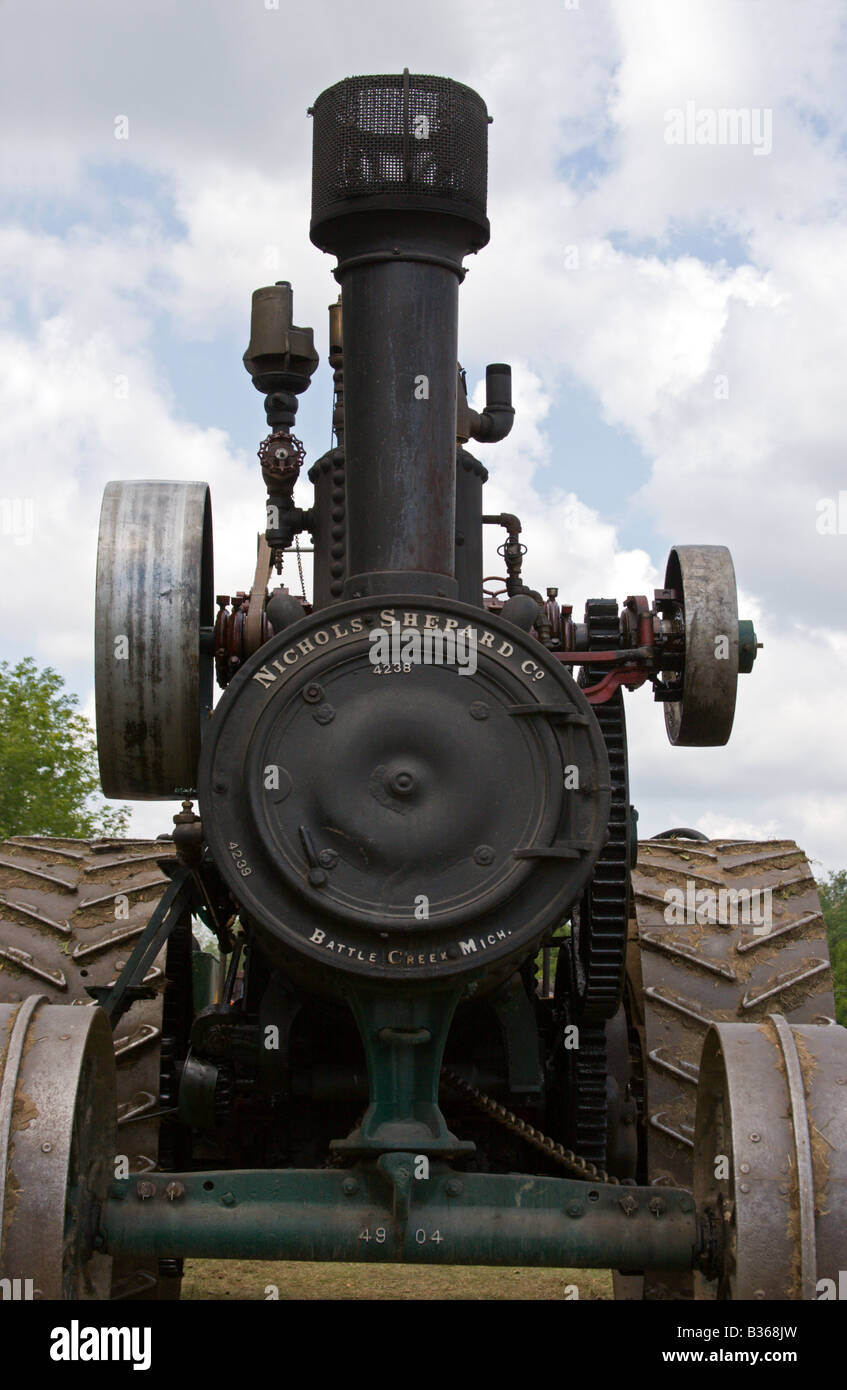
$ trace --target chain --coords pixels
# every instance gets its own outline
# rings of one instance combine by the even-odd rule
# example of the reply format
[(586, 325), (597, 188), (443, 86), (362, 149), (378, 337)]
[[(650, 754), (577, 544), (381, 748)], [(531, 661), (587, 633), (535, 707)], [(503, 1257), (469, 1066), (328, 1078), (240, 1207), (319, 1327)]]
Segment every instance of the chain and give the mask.
[[(447, 1068), (442, 1068), (441, 1077), (499, 1123), (538, 1149), (547, 1157), (587, 1181), (620, 1185), (619, 1179), (578, 1156), (538, 1130)], [(343, 1155), (334, 1154), (328, 1159), (324, 1167), (340, 1167), (345, 1160)]]
[(295, 550), (297, 562), (301, 591), (304, 602), (306, 599), (306, 593), (303, 573), (301, 552), (299, 545), (299, 537), (295, 537)]
[(441, 1074), (443, 1079), (473, 1102), (483, 1112), (539, 1150), (548, 1158), (564, 1167), (577, 1176), (588, 1181), (620, 1185), (620, 1180), (586, 1160), (578, 1156), (538, 1130), (447, 1068), (443, 1068)]

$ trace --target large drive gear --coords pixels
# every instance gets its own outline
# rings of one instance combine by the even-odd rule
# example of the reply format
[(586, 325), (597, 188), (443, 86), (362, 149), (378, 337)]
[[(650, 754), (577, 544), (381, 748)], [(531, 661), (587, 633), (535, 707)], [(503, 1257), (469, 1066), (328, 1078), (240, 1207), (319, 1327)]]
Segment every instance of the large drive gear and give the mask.
[[(600, 1165), (606, 1162), (607, 1132), (607, 1064), (605, 1024), (619, 1009), (624, 975), (629, 896), (629, 852), (630, 818), (625, 715), (622, 692), (619, 688), (607, 702), (592, 708), (599, 722), (609, 760), (611, 791), (608, 837), (595, 866), (593, 876), (572, 916), (571, 938), (559, 953), (556, 987), (562, 1029), (573, 1023), (579, 1028), (579, 1047), (571, 1051), (560, 1049), (554, 1066), (561, 1070), (567, 1094), (565, 1128), (568, 1143)], [(589, 650), (608, 650), (617, 647), (620, 635), (618, 607), (614, 600), (588, 600), (585, 613)], [(579, 683), (583, 688), (602, 679), (608, 668), (588, 665), (581, 670)]]
[[(85, 840), (16, 836), (0, 846), (0, 1003), (14, 1004), (40, 993), (53, 1004), (92, 1006), (86, 987), (114, 982), (169, 881), (156, 861), (174, 854), (172, 843), (142, 840)], [(169, 979), (181, 973), (175, 954), (185, 945), (178, 927), (166, 953), (162, 953), (146, 976), (156, 998), (136, 1001), (117, 1025), (113, 1040), (117, 1072), (117, 1151), (126, 1157), (129, 1172), (141, 1175), (160, 1166), (160, 1111), (173, 1103), (173, 1038), (162, 1032), (174, 1010), (166, 1006), (166, 967)], [(155, 1258), (115, 1258), (110, 1296), (123, 1299), (179, 1297), (179, 1275), (173, 1265), (160, 1268)]]
[[(599, 723), (609, 759), (611, 792), (608, 838), (600, 854), (591, 879), (574, 914), (573, 945), (575, 1008), (576, 1018), (595, 1023), (613, 1017), (620, 1004), (624, 973), (629, 900), (630, 816), (625, 715), (621, 688), (608, 701), (592, 708)], [(588, 600), (585, 612), (589, 651), (614, 649), (619, 643), (619, 619), (616, 601)], [(602, 679), (608, 668), (590, 665), (581, 669), (579, 684), (584, 688)]]

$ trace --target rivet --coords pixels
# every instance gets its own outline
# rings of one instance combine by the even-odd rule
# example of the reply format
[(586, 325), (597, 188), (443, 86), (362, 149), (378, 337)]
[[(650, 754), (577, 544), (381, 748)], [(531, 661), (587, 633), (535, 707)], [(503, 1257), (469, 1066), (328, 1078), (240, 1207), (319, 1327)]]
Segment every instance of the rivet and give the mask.
[(231, 1191), (227, 1191), (221, 1198), (222, 1204), (230, 1208), (237, 1205), (237, 1199)]
[(140, 1200), (146, 1200), (155, 1196), (156, 1190), (155, 1184), (147, 1180), (139, 1181), (136, 1186), (136, 1191), (137, 1195)]
[(752, 1132), (749, 1137), (752, 1142), (756, 1143), (760, 1142), (761, 1136), (756, 1132)]
[(345, 1195), (350, 1196), (355, 1195), (359, 1189), (359, 1184), (353, 1177), (344, 1178), (342, 1189)]
[(583, 1207), (581, 1203), (577, 1201), (573, 1201), (568, 1204), (567, 1211), (567, 1216), (574, 1218), (580, 1218), (583, 1214)]
[(337, 864), (339, 859), (338, 853), (329, 847), (320, 851), (318, 855), (319, 862), (322, 867), (328, 869), (334, 868)]
[(313, 719), (321, 725), (326, 725), (332, 721), (335, 717), (335, 712), (332, 706), (328, 704), (323, 704), (318, 709), (313, 712)]
[(415, 779), (413, 774), (407, 770), (402, 769), (393, 773), (388, 780), (388, 784), (390, 788), (396, 795), (405, 796), (410, 794), (415, 788)]
[(746, 1163), (742, 1163), (740, 1166), (740, 1171), (745, 1174), (750, 1172), (750, 1165)]
[(764, 1290), (759, 1289), (754, 1291), (753, 1298), (757, 1300), (763, 1300), (766, 1298), (766, 1294)]
[(475, 849), (473, 857), (476, 863), (480, 865), (487, 865), (492, 863), (495, 857), (493, 849), (487, 845), (480, 845)]
[(185, 1193), (184, 1185), (180, 1182), (176, 1181), (172, 1181), (167, 1186), (165, 1191), (167, 1198), (171, 1201), (177, 1200), (183, 1197)]
[(460, 1179), (453, 1177), (448, 1180), (445, 1186), (446, 1193), (450, 1196), (460, 1196), (463, 1190), (463, 1184)]
[(490, 711), (488, 705), (483, 701), (474, 701), (469, 708), (469, 712), (472, 718), (480, 721), (485, 720), (489, 717)]
[(42, 1152), (46, 1154), (52, 1152), (52, 1143), (46, 1142), (41, 1145)]
[(750, 1189), (750, 1184), (743, 1181), (740, 1185), (740, 1191), (743, 1193), (749, 1193)]

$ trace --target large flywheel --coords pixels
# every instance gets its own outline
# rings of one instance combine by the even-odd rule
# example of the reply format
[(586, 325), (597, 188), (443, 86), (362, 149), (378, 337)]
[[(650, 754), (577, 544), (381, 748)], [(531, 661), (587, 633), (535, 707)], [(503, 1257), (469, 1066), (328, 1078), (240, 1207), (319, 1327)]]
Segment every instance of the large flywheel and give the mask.
[(734, 721), (738, 671), (751, 668), (740, 661), (740, 641), (735, 574), (731, 554), (725, 546), (674, 546), (669, 553), (665, 578), (665, 591), (674, 595), (674, 619), (684, 631), (684, 671), (673, 681), (679, 688), (678, 698), (664, 702), (666, 728), (670, 744), (684, 746), (721, 746), (727, 744)]
[(212, 706), (213, 588), (212, 518), (209, 490), (205, 483), (165, 481), (124, 481), (107, 483), (102, 504), (98, 549), (95, 633), (96, 720), (101, 782), (105, 796), (155, 800), (184, 797), (195, 791), (202, 728)]

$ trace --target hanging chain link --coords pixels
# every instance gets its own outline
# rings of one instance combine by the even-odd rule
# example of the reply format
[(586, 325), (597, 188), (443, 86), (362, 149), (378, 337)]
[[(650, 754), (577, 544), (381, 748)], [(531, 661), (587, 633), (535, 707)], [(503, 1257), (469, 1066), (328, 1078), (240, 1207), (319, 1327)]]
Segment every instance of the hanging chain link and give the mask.
[(302, 597), (306, 602), (306, 592), (302, 564), (302, 558), (299, 543), (299, 537), (295, 537), (295, 551), (299, 576)]
[(577, 1155), (540, 1131), (447, 1068), (443, 1068), (441, 1074), (443, 1079), (473, 1102), (477, 1107), (511, 1132), (519, 1136), (554, 1162), (559, 1164), (575, 1175), (587, 1181), (620, 1185), (619, 1179)]

